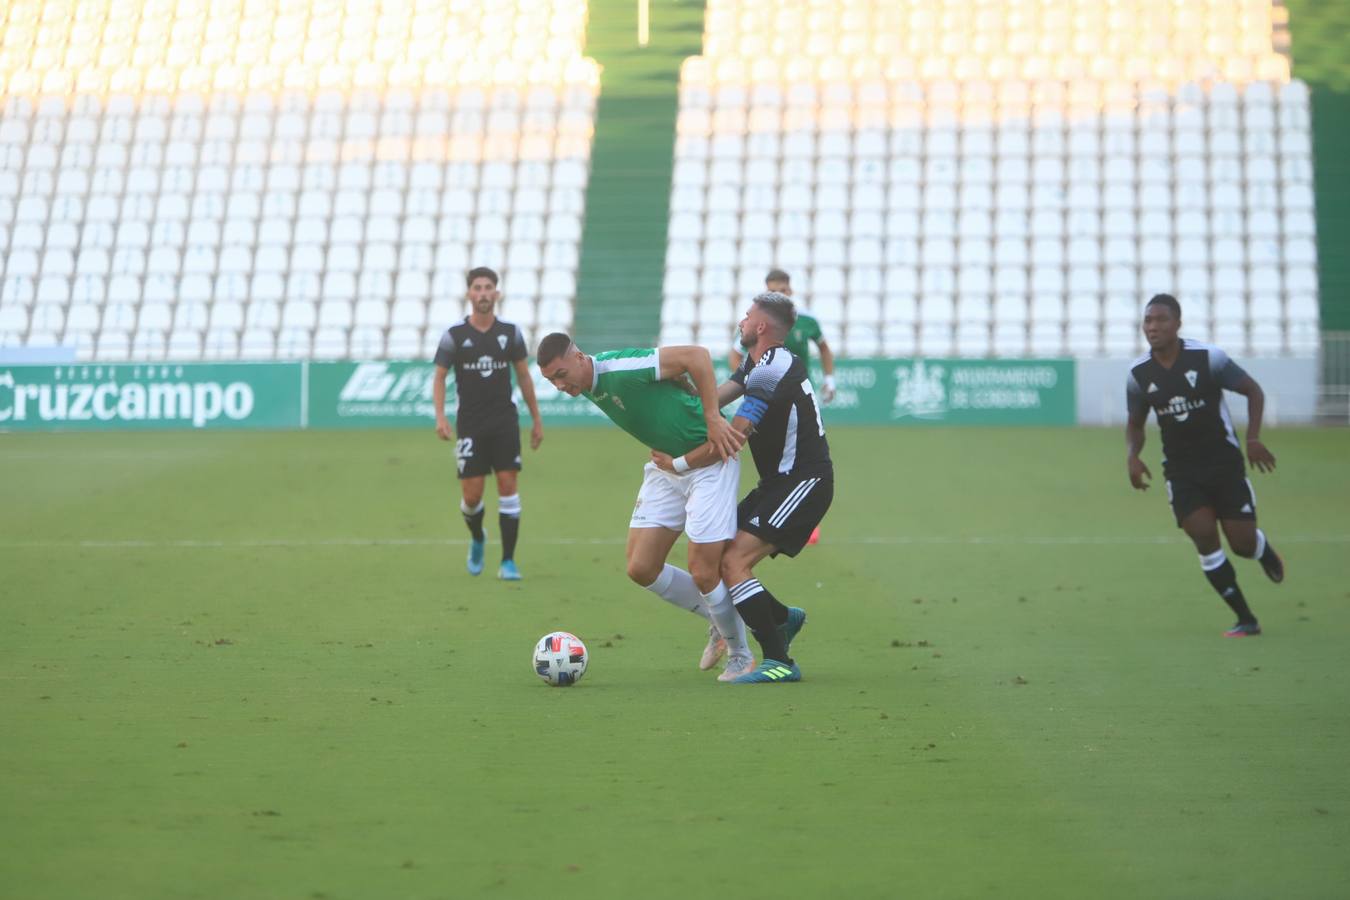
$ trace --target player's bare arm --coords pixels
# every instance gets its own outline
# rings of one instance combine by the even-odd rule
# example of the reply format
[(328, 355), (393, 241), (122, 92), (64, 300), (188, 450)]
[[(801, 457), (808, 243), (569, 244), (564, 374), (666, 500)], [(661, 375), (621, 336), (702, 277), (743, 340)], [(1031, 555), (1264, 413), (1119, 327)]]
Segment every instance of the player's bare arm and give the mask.
[(517, 378), (517, 382), (530, 414), (532, 421), (530, 444), (532, 450), (537, 450), (543, 439), (543, 428), (541, 415), (538, 406), (535, 392), (527, 361), (522, 359), (513, 362)]
[(1136, 489), (1146, 491), (1150, 486), (1148, 482), (1153, 477), (1150, 470), (1140, 457), (1145, 441), (1145, 426), (1147, 419), (1147, 409), (1140, 412), (1132, 412), (1128, 418), (1125, 430), (1127, 449), (1127, 470), (1131, 485)]
[(718, 451), (719, 459), (725, 460), (738, 452), (745, 439), (720, 415), (718, 403), (718, 391), (711, 356), (707, 349), (701, 346), (684, 345), (659, 348), (660, 378), (666, 380), (678, 378), (686, 374), (692, 379), (701, 401), (709, 440)]
[(729, 380), (719, 385), (717, 391), (718, 409), (722, 408), (744, 395), (745, 389), (743, 385), (733, 380)]
[(824, 377), (824, 381), (821, 392), (821, 399), (827, 403), (832, 401), (836, 393), (834, 374), (835, 369), (833, 352), (824, 338), (820, 338), (816, 342)]
[(1246, 450), (1249, 465), (1264, 473), (1275, 471), (1276, 459), (1260, 438), (1264, 409), (1264, 392), (1258, 383), (1248, 375), (1243, 378), (1234, 389), (1236, 393), (1246, 396), (1248, 401), (1248, 423), (1246, 435)]
[[(674, 459), (668, 454), (654, 449), (651, 453), (651, 460), (660, 468), (669, 472), (681, 472), (708, 466), (721, 461), (717, 449), (709, 442), (682, 456), (683, 468), (677, 466)], [(730, 424), (732, 428), (742, 435), (743, 441), (748, 438), (753, 429), (753, 424), (743, 417), (736, 416)]]
[(452, 441), (455, 437), (454, 429), (445, 415), (446, 387), (446, 379), (450, 369), (437, 365), (435, 369), (435, 374), (433, 380), (433, 406), (435, 411), (436, 425), (435, 430), (438, 437), (445, 441)]

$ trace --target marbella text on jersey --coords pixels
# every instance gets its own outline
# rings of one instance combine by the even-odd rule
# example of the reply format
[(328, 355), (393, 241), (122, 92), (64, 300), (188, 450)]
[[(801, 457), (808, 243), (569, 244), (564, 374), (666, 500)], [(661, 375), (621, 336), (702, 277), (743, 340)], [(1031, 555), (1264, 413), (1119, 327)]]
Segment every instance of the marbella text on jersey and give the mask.
[(1179, 421), (1185, 421), (1191, 412), (1207, 407), (1206, 400), (1202, 398), (1189, 400), (1181, 396), (1177, 396), (1170, 399), (1165, 407), (1156, 408), (1158, 417), (1167, 416), (1174, 417)]

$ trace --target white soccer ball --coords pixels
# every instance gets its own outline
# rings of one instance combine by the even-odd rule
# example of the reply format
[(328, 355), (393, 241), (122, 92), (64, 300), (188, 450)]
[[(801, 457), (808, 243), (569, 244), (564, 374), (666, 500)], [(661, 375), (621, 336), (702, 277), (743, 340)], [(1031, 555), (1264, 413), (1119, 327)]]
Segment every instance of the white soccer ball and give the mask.
[(573, 634), (563, 631), (555, 631), (546, 635), (538, 641), (533, 654), (533, 663), (536, 673), (550, 686), (570, 686), (580, 680), (587, 668), (588, 656), (584, 643)]

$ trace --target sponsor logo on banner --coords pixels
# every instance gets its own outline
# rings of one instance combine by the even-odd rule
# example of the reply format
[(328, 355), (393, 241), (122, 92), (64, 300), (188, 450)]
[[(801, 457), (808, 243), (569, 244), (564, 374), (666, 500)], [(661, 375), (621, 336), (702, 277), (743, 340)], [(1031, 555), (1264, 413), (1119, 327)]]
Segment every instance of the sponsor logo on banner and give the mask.
[(916, 360), (912, 364), (895, 368), (896, 386), (893, 404), (892, 418), (911, 417), (925, 419), (940, 418), (947, 412), (947, 394), (944, 382), (945, 367)]
[[(891, 419), (980, 424), (1071, 424), (1075, 418), (1072, 361), (1012, 360), (1005, 361), (948, 359), (938, 360), (919, 359), (894, 367), (895, 387), (890, 413)], [(830, 406), (825, 406), (825, 419), (830, 419)], [(850, 417), (847, 421), (867, 421)]]
[[(336, 410), (338, 418), (375, 418), (411, 416), (433, 419), (432, 393), (435, 370), (433, 365), (414, 363), (364, 362), (356, 365), (346, 378), (338, 392)], [(320, 398), (311, 398), (311, 415), (317, 411), (313, 400)], [(311, 372), (317, 374), (321, 366), (312, 365)]]
[(275, 367), (242, 365), (124, 364), (120, 365), (94, 365), (13, 367), (0, 371), (0, 429), (183, 427), (198, 428), (258, 426), (293, 427), (299, 423), (296, 416), (269, 411), (262, 422), (254, 421), (259, 399), (253, 375), (273, 376)]

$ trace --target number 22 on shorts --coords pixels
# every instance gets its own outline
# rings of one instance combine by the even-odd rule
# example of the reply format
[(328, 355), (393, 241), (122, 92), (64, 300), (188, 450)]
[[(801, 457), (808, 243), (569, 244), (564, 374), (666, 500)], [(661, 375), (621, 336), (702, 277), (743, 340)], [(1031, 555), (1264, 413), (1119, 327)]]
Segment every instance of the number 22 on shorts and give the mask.
[(457, 468), (462, 473), (467, 462), (473, 455), (473, 438), (461, 438), (456, 441), (456, 448)]

